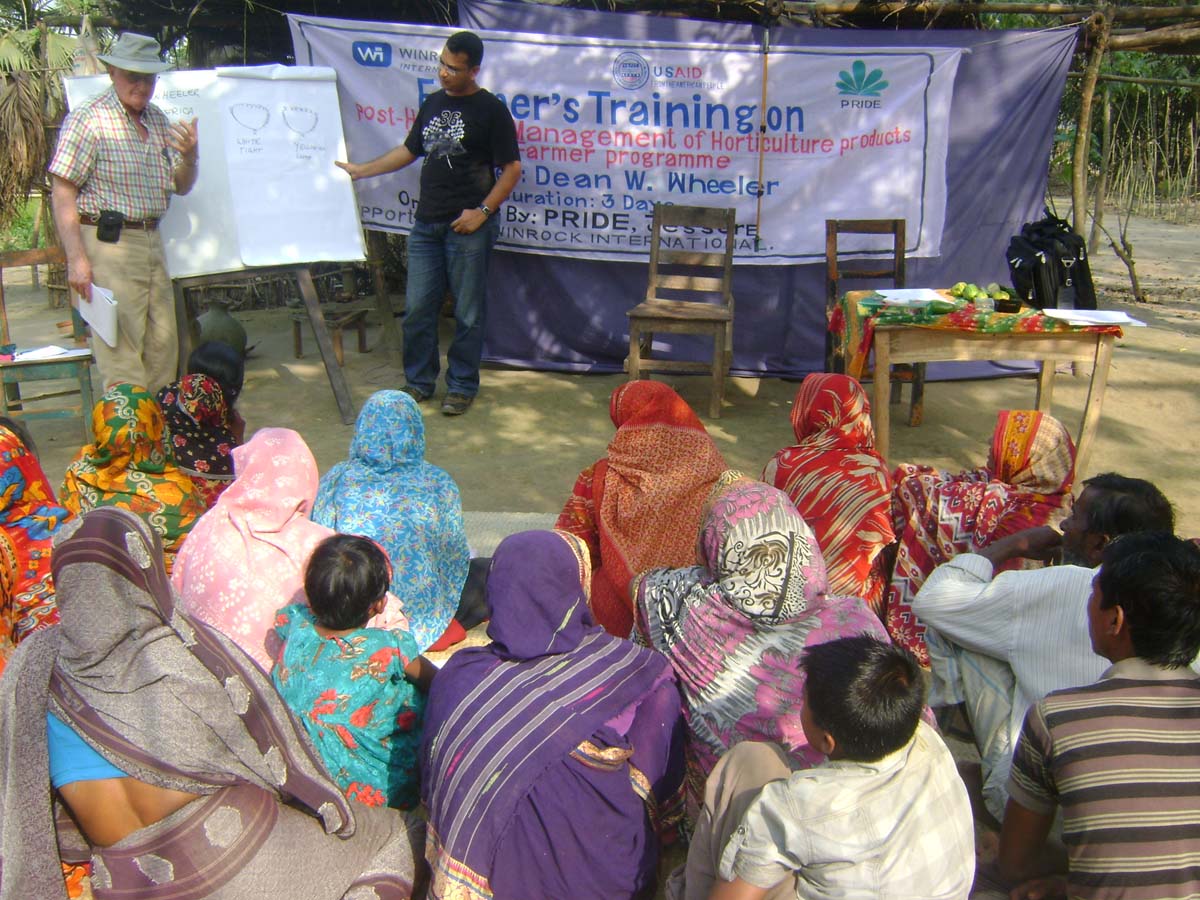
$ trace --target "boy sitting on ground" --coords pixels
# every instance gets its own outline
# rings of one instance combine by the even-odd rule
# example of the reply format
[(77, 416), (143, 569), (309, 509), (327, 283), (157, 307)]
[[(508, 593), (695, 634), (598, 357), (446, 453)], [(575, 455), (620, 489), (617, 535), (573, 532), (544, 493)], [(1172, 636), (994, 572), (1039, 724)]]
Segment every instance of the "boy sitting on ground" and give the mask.
[[(1052, 692), (1029, 711), (1014, 756), (998, 861), (1002, 879), (1020, 883), (1012, 898), (1169, 898), (1193, 898), (1200, 895), (1200, 802), (1195, 774), (1200, 770), (1200, 679), (1189, 667), (1200, 651), (1200, 549), (1165, 532), (1124, 535), (1106, 546), (1086, 611), (1093, 650), (1113, 663), (1094, 684)], [(1058, 808), (1062, 807), (1063, 839), (1068, 851), (1068, 876), (1030, 880)]]
[(672, 897), (742, 900), (832, 897), (967, 898), (975, 868), (972, 818), (968, 798), (951, 755), (935, 731), (921, 720), (926, 687), (918, 665), (909, 652), (867, 636), (840, 639), (806, 649), (802, 660), (807, 675), (800, 723), (811, 745), (827, 755), (828, 762), (808, 770), (791, 773), (781, 750), (770, 744), (742, 742), (723, 757), (708, 779), (704, 803), (685, 867), (673, 876), (668, 893)]

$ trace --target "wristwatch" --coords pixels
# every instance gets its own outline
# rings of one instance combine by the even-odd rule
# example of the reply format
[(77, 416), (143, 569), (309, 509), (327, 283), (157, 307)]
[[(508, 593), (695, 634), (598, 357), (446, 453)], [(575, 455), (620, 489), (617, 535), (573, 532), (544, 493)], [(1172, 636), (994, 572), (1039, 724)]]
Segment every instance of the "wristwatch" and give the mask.
[(490, 217), (494, 211), (485, 204), (482, 204), (477, 208), (484, 213), (485, 217)]

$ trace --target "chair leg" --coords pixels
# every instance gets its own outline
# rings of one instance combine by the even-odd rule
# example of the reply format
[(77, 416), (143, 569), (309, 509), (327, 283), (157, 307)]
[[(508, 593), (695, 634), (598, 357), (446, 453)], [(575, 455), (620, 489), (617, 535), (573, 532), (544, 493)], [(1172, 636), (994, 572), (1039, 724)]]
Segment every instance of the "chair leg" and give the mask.
[(712, 418), (720, 418), (724, 393), (727, 354), (726, 345), (726, 329), (722, 328), (714, 334), (712, 386), (710, 398), (710, 407), (709, 411)]
[(630, 327), (630, 334), (629, 353), (627, 359), (627, 364), (629, 380), (638, 380), (641, 376), (641, 326), (631, 320)]
[(911, 402), (908, 423), (910, 427), (917, 427), (923, 422), (923, 409), (926, 363), (919, 363), (913, 365), (913, 376), (911, 392)]

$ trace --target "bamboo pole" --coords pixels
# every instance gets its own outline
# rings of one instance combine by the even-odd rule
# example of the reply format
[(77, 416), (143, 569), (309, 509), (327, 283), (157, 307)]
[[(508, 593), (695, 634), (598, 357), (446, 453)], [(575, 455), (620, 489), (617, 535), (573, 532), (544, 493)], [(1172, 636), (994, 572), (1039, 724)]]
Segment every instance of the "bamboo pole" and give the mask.
[(1113, 127), (1112, 118), (1111, 87), (1105, 86), (1103, 99), (1101, 161), (1100, 170), (1096, 181), (1093, 220), (1088, 245), (1088, 255), (1093, 255), (1098, 247), (1102, 229), (1109, 174), (1112, 158)]
[[(815, 15), (843, 16), (859, 13), (882, 17), (899, 13), (938, 15), (950, 14), (973, 15), (990, 13), (1005, 14), (1035, 14), (1083, 19), (1099, 11), (1102, 7), (1061, 3), (983, 2), (937, 2), (933, 0), (912, 3), (901, 0), (886, 0), (876, 3), (859, 0), (827, 0), (827, 2), (786, 2), (783, 7), (790, 14), (801, 13)], [(1200, 5), (1145, 7), (1131, 6), (1113, 8), (1112, 19), (1119, 22), (1151, 22), (1175, 19), (1200, 19)]]
[(1189, 26), (1187, 27), (1166, 27), (1145, 31), (1139, 34), (1128, 34), (1113, 36), (1108, 44), (1111, 50), (1158, 50), (1183, 47), (1200, 42), (1200, 27)]
[(1087, 168), (1092, 112), (1091, 108), (1100, 67), (1107, 49), (1112, 23), (1111, 17), (1105, 13), (1095, 13), (1091, 20), (1089, 31), (1094, 37), (1094, 43), (1090, 53), (1081, 89), (1080, 107), (1074, 151), (1072, 179), (1072, 225), (1077, 234), (1083, 237), (1086, 225)]

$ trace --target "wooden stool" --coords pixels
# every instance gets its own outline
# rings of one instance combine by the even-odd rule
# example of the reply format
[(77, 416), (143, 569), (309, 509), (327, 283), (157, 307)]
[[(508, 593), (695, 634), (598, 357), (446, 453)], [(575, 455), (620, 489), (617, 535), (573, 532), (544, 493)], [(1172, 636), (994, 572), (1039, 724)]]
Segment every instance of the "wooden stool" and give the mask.
[[(335, 358), (339, 366), (344, 366), (344, 354), (342, 333), (344, 329), (353, 326), (357, 331), (357, 348), (360, 353), (368, 352), (366, 341), (366, 317), (369, 309), (358, 308), (345, 311), (333, 312), (324, 312), (324, 318), (327, 326), (330, 330)], [(294, 312), (292, 316), (294, 347), (294, 356), (298, 359), (303, 358), (303, 326), (308, 323), (308, 315), (302, 312)]]

